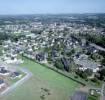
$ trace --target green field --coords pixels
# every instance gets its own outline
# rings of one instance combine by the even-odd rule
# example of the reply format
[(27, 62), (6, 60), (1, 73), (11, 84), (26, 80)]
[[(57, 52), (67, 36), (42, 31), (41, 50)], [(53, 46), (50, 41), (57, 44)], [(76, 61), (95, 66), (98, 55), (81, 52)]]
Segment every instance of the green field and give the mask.
[[(24, 58), (24, 62), (25, 61), (21, 66), (26, 68), (30, 70), (33, 74), (32, 78), (20, 86), (18, 87), (11, 93), (9, 95), (2, 98), (0, 98), (0, 100), (69, 100), (71, 95), (73, 94), (76, 89), (80, 86), (79, 84), (61, 75), (51, 70), (46, 68), (41, 65), (34, 62), (28, 59)], [(47, 89), (48, 89), (50, 94), (48, 96), (48, 93), (42, 90), (42, 88)], [(44, 98), (41, 98), (42, 95), (44, 95)]]

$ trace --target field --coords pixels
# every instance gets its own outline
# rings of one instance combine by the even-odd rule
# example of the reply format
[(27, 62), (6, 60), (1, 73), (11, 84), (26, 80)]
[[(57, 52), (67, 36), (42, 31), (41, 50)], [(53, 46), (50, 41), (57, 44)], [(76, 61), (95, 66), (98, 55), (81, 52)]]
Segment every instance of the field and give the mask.
[(4, 97), (0, 98), (0, 100), (69, 100), (70, 97), (74, 92), (80, 85), (77, 83), (57, 73), (40, 65), (41, 64), (38, 64), (28, 59), (24, 58), (23, 58), (25, 62), (19, 66), (21, 66), (24, 67), (31, 71), (33, 74), (32, 78), (28, 81), (23, 84), (15, 89), (13, 92), (8, 95)]

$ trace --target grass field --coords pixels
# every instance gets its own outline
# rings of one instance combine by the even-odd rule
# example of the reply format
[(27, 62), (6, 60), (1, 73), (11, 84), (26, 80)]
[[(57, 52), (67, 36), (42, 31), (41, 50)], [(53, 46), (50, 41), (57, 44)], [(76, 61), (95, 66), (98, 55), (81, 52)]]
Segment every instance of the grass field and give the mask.
[[(22, 85), (18, 87), (11, 93), (9, 95), (2, 98), (0, 98), (0, 100), (69, 100), (70, 98), (70, 97), (79, 86), (79, 84), (59, 74), (36, 63), (28, 59), (24, 58), (24, 62), (25, 61), (21, 66), (26, 68), (32, 72), (33, 74), (32, 78), (28, 81), (26, 82)], [(47, 91), (42, 90), (42, 88), (50, 90), (49, 91), (49, 95)], [(43, 98), (40, 97), (44, 96), (43, 97)]]

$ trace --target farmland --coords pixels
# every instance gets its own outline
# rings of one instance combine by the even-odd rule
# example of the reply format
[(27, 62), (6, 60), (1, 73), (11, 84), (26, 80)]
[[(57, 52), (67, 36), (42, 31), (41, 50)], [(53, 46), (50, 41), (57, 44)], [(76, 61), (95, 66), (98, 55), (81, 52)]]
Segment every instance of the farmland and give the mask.
[(24, 67), (26, 68), (33, 73), (33, 76), (29, 79), (30, 80), (26, 82), (20, 86), (16, 88), (13, 92), (8, 95), (4, 97), (0, 98), (0, 100), (68, 100), (70, 97), (74, 92), (80, 85), (77, 83), (57, 73), (51, 70), (46, 68), (41, 65), (34, 62), (28, 59), (24, 58), (22, 59), (24, 59), (24, 63), (19, 66)]

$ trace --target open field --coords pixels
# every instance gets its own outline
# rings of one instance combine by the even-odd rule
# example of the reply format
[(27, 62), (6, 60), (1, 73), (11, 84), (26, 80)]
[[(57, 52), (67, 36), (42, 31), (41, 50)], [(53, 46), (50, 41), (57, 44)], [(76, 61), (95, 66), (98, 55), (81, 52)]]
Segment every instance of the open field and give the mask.
[[(79, 84), (59, 74), (36, 63), (28, 59), (24, 58), (25, 62), (22, 64), (21, 65), (21, 66), (26, 68), (30, 70), (33, 74), (32, 78), (28, 81), (15, 89), (13, 92), (6, 96), (2, 98), (0, 98), (0, 100), (68, 100), (70, 97), (79, 86)], [(47, 89), (47, 93), (46, 91)]]

